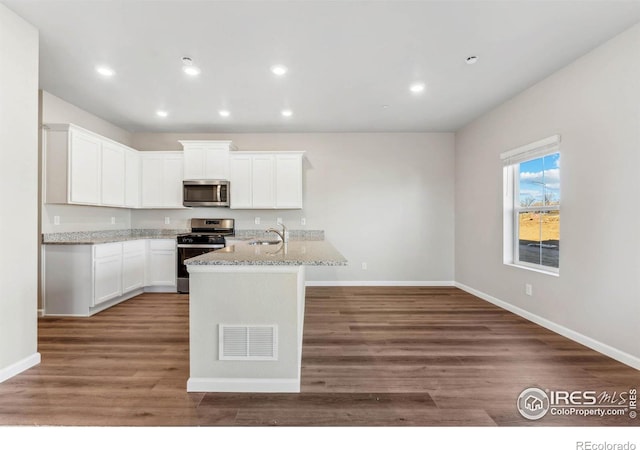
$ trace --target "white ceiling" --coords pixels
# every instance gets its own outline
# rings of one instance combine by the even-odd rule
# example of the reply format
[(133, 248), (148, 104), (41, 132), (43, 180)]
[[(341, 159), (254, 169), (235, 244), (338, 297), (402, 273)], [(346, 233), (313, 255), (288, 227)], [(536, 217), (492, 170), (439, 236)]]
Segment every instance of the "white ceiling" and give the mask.
[[(280, 1), (0, 0), (40, 30), (41, 51), (40, 86), (45, 90), (130, 131), (221, 132), (386, 131), (452, 131), (528, 87), (612, 37), (640, 21), (640, 1)], [(181, 57), (190, 56), (203, 72), (192, 80), (181, 71)], [(110, 65), (117, 74), (108, 80), (94, 72), (98, 64)], [(290, 70), (283, 78), (274, 77), (269, 68), (276, 63), (285, 64)], [(420, 96), (409, 93), (408, 86), (419, 79), (428, 86)], [(465, 58), (476, 54), (480, 60), (474, 65), (465, 65)], [(290, 107), (294, 116), (284, 119), (279, 111)], [(166, 109), (170, 115), (163, 119), (154, 114), (157, 109)], [(223, 119), (217, 112), (227, 108), (232, 116)]]

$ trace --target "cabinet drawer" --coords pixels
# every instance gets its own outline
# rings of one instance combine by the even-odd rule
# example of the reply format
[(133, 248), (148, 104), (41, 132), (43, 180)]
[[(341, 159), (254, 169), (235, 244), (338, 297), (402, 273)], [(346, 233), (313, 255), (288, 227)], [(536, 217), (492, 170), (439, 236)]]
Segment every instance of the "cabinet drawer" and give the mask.
[(145, 240), (135, 240), (133, 241), (129, 241), (123, 242), (123, 253), (127, 254), (132, 253), (138, 253), (146, 251)]
[(175, 250), (176, 246), (176, 240), (160, 239), (150, 239), (149, 242), (149, 248), (152, 250)]
[(100, 258), (121, 255), (122, 251), (122, 243), (119, 242), (115, 243), (102, 244), (94, 245), (94, 258)]

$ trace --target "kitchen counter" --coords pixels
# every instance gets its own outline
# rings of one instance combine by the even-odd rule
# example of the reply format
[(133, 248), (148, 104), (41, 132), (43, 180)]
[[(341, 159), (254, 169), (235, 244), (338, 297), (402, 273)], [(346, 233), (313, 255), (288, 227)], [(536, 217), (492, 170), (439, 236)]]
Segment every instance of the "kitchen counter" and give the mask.
[(262, 245), (249, 245), (249, 241), (236, 241), (234, 244), (219, 250), (195, 257), (185, 261), (186, 266), (221, 265), (238, 265), (251, 266), (255, 265), (288, 266), (310, 265), (315, 266), (343, 266), (347, 264), (346, 260), (328, 241), (291, 241), (286, 244)]
[(130, 229), (126, 230), (85, 231), (77, 232), (49, 233), (42, 235), (42, 244), (72, 245), (88, 245), (127, 241), (145, 239), (175, 239), (177, 235), (189, 232), (189, 230), (175, 229), (176, 230), (164, 229)]
[(190, 318), (189, 337), (190, 376), (187, 383), (187, 392), (300, 392), (305, 299), (305, 266), (345, 266), (347, 260), (327, 241), (298, 240), (272, 245), (249, 245), (249, 241), (234, 239), (231, 246), (186, 260), (190, 278), (189, 311)]

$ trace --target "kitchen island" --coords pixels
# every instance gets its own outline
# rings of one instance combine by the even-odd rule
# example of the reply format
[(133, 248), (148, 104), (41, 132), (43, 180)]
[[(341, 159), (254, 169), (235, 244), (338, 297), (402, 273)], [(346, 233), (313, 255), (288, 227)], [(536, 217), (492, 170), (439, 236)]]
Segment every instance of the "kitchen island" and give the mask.
[(187, 392), (300, 392), (301, 364), (305, 300), (305, 266), (339, 266), (347, 263), (344, 257), (327, 241), (294, 241), (272, 245), (253, 245), (249, 242), (236, 241), (233, 245), (185, 261), (190, 277), (189, 313), (190, 317), (190, 377), (187, 383)]

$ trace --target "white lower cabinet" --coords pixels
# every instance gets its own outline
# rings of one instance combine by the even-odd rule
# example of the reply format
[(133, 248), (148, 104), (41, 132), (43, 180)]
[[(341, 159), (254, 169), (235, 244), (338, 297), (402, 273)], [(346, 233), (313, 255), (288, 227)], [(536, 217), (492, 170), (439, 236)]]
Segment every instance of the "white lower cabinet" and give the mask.
[(93, 245), (93, 266), (94, 270), (93, 277), (94, 292), (93, 299), (91, 306), (95, 306), (99, 304), (118, 297), (122, 295), (122, 280), (123, 276), (122, 257), (122, 243), (108, 243), (110, 244)]
[(128, 241), (123, 243), (123, 251), (122, 262), (123, 272), (122, 277), (123, 287), (122, 289), (123, 293), (128, 293), (137, 289), (143, 288), (145, 284), (146, 247), (146, 240), (140, 240), (138, 241)]
[(171, 286), (175, 288), (176, 284), (177, 268), (177, 253), (175, 240), (162, 239), (148, 240), (149, 247), (148, 251), (147, 274), (146, 286)]
[(51, 244), (43, 245), (43, 298), (44, 314), (48, 316), (90, 316), (107, 308), (141, 293), (146, 290), (157, 292), (176, 292), (176, 280), (177, 264), (175, 239), (141, 239), (130, 241), (91, 245), (65, 245)]

